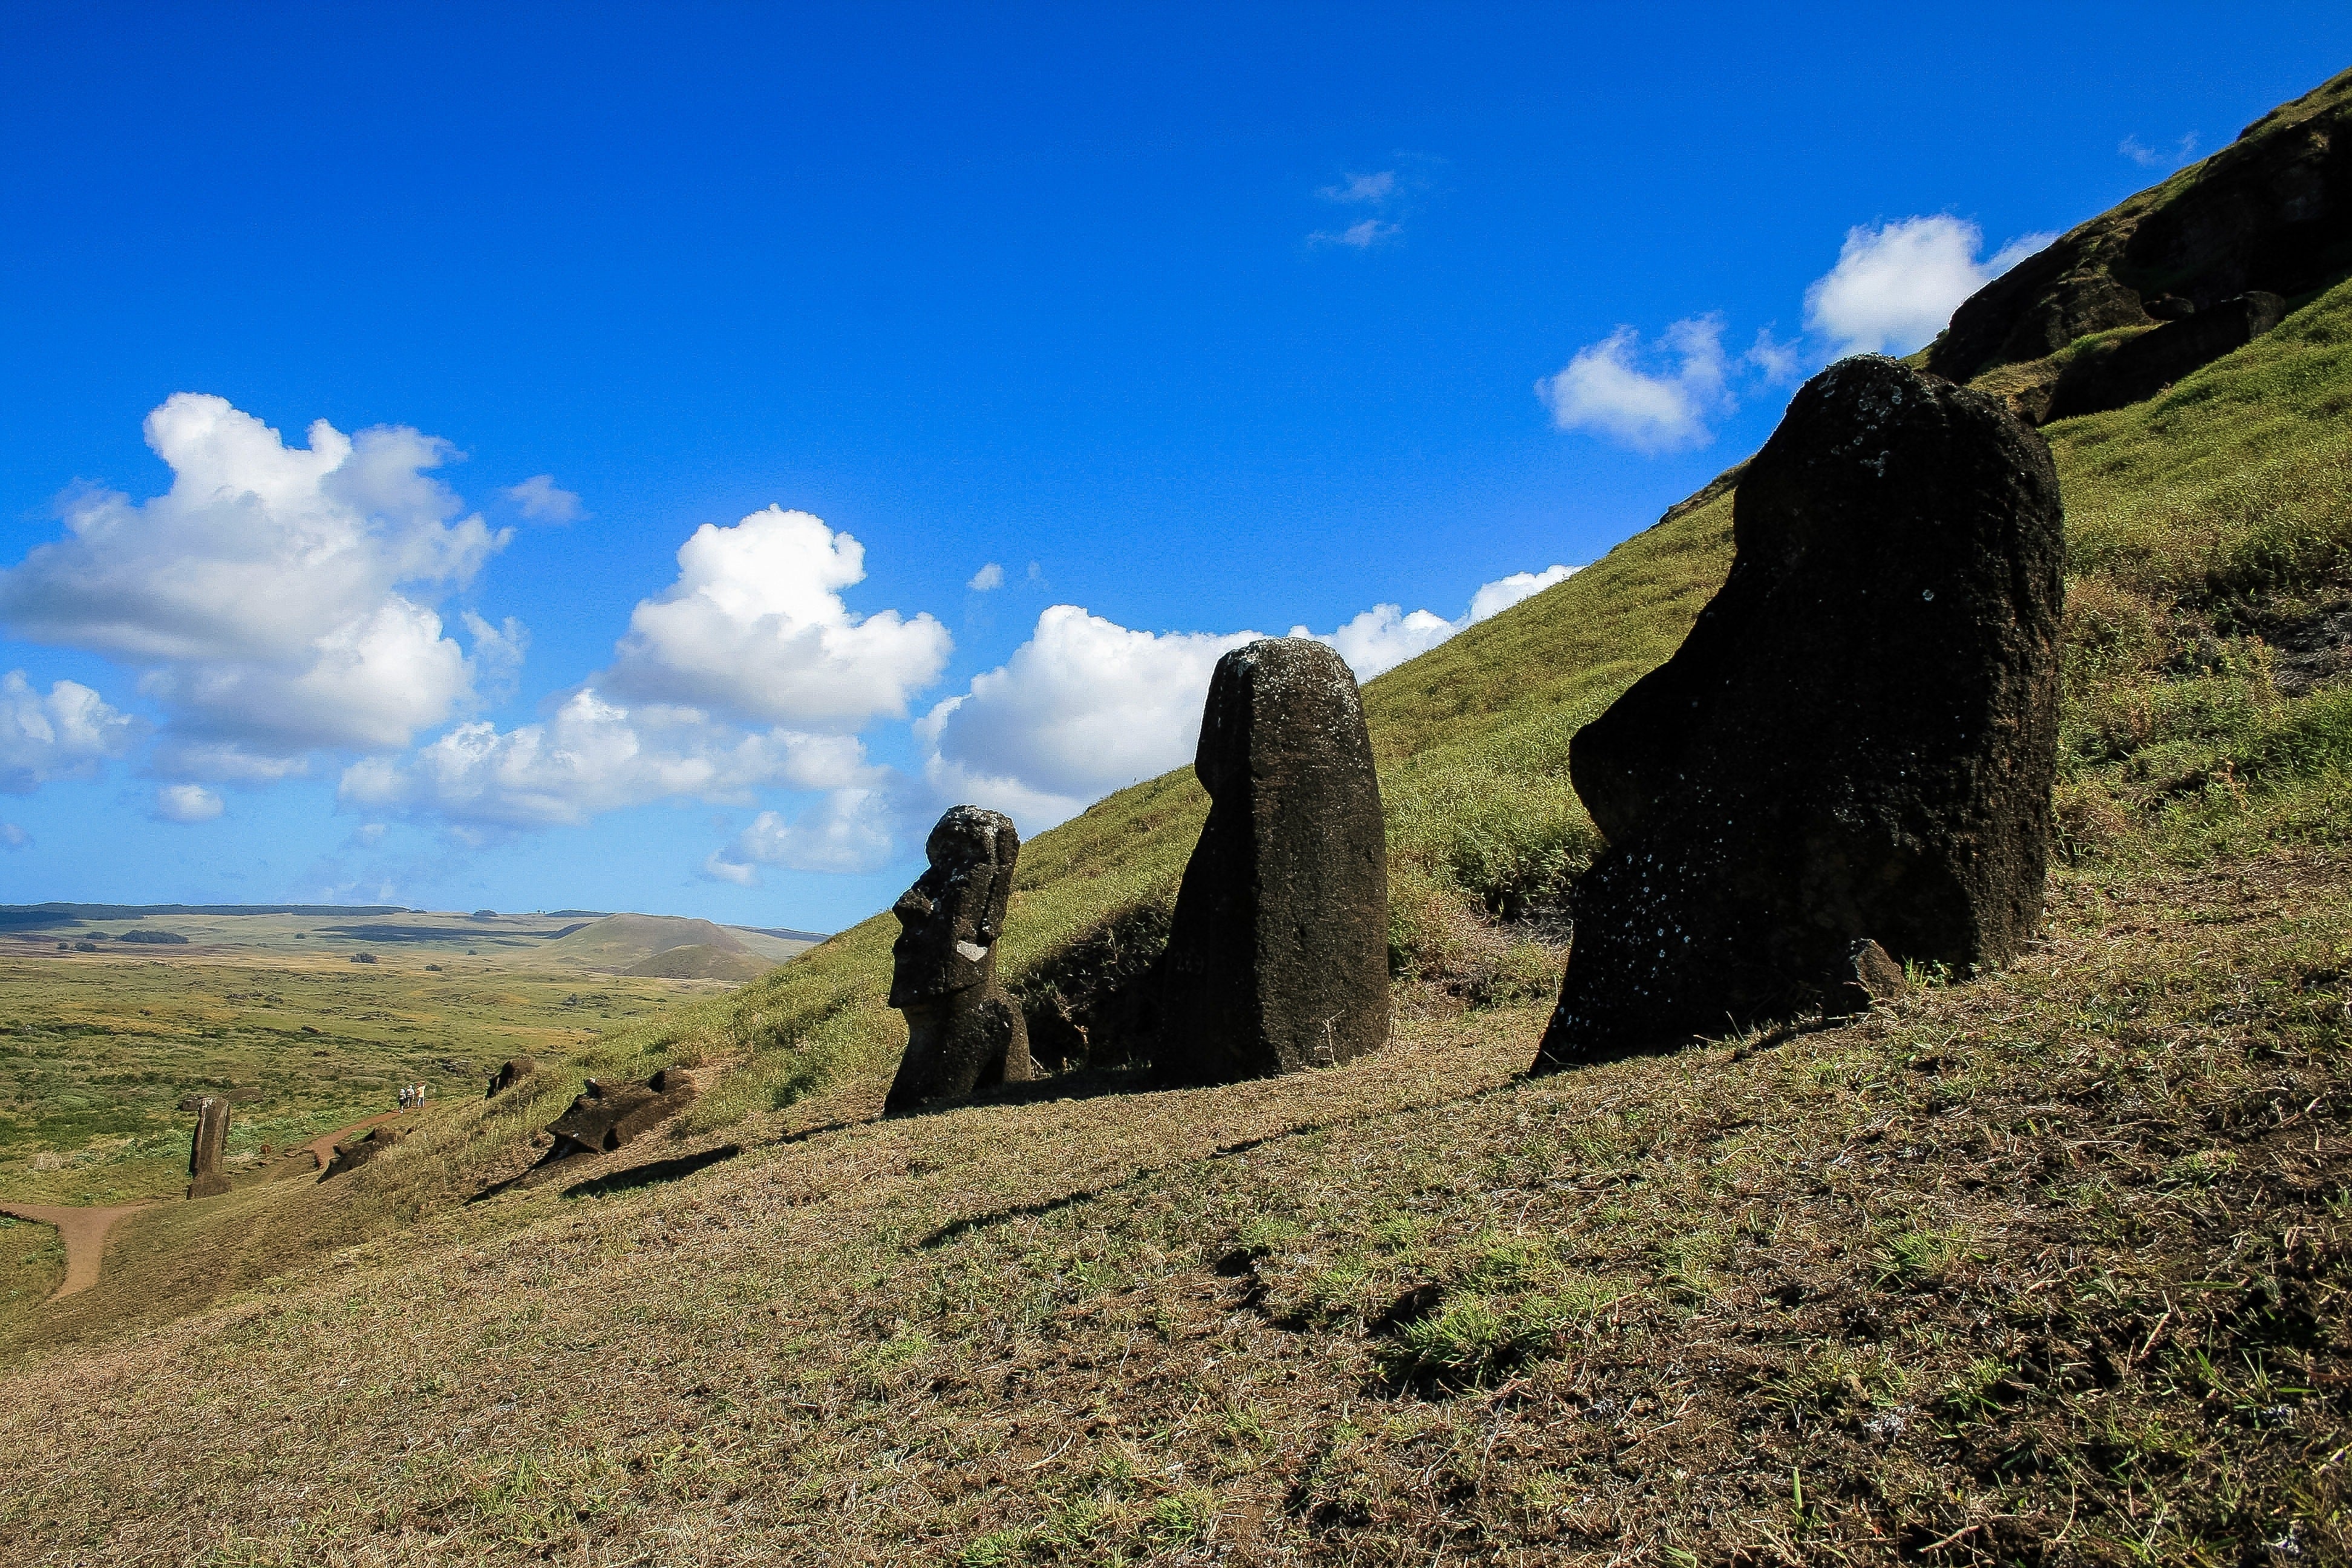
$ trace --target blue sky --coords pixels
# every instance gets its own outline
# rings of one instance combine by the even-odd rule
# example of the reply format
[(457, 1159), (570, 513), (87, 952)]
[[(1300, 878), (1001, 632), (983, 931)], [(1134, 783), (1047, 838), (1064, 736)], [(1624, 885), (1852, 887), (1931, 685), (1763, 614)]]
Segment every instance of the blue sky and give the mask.
[(1796, 381), (1842, 351), (1914, 348), (1992, 269), (2352, 63), (2352, 14), (2342, 6), (1498, 7), (5, 6), (0, 115), (0, 900), (326, 900), (437, 907), (635, 909), (830, 930), (882, 907), (910, 875), (929, 818), (959, 798), (1007, 806), (1032, 833), (1107, 790), (1187, 760), (1209, 665), (1241, 632), (1325, 634), (1367, 675), (1606, 549), (1760, 441)]

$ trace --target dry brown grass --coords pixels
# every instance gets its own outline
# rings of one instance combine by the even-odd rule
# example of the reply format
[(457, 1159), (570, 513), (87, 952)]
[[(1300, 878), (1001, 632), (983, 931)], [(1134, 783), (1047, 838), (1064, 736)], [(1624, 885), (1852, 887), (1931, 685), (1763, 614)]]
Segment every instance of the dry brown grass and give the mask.
[[(0, 1488), (0, 1555), (24, 1562), (2239, 1562), (2261, 1542), (2291, 1541), (2304, 1562), (2346, 1559), (2341, 1455), (2352, 1439), (2346, 986), (2352, 924), (2341, 858), (2289, 855), (2221, 871), (2062, 881), (2053, 940), (2012, 973), (1776, 1045), (1748, 1040), (1538, 1081), (1517, 1080), (1542, 1014), (1516, 1008), (1409, 1025), (1390, 1052), (1335, 1072), (1224, 1089), (999, 1103), (884, 1124), (877, 1079), (735, 1129), (743, 1155), (682, 1182), (584, 1199), (548, 1190), (436, 1215), (205, 1315), (67, 1355), (33, 1354), (0, 1389), (0, 1439), (20, 1461)], [(667, 1142), (608, 1163), (677, 1154)]]

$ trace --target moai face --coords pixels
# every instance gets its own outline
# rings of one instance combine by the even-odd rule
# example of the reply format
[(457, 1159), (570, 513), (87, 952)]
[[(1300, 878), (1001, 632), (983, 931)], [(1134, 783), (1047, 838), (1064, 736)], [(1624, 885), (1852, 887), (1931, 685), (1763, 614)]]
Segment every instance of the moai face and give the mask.
[(893, 947), (894, 969), (888, 1005), (897, 1008), (922, 1003), (985, 984), (990, 977), (995, 944), (1002, 933), (1018, 849), (1018, 836), (1009, 817), (976, 807), (960, 806), (950, 809), (934, 828), (927, 843), (928, 869), (893, 907), (904, 930)]

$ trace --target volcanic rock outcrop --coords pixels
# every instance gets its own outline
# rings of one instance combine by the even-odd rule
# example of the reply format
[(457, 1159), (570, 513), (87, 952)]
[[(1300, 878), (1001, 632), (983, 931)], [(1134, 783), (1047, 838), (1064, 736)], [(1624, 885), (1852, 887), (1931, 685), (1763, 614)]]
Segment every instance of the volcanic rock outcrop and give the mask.
[[(1930, 373), (1959, 382), (2009, 365), (2004, 391), (2021, 416), (2037, 423), (2148, 396), (2171, 381), (2267, 330), (2260, 295), (2291, 298), (2329, 285), (2352, 268), (2352, 70), (2250, 124), (2229, 146), (2063, 236), (1993, 280), (1958, 307), (1925, 362)], [(2198, 331), (2142, 333), (2116, 349), (2159, 337), (2111, 379), (2102, 373), (2100, 398), (2078, 403), (2054, 396), (2058, 353), (2089, 333), (2154, 325), (2160, 321)], [(2093, 380), (2093, 366), (2075, 373), (2079, 384)]]
[(910, 1038), (885, 1104), (886, 1115), (968, 1098), (976, 1089), (1031, 1079), (1034, 1072), (1023, 1013), (996, 982), (996, 948), (1003, 929), (1020, 845), (1013, 822), (999, 813), (962, 805), (945, 812), (927, 840), (928, 869), (893, 907), (903, 931), (893, 945), (893, 977), (887, 1003), (905, 1016)]
[(2108, 345), (2090, 345), (2068, 363), (2052, 389), (2042, 423), (2122, 407), (2154, 395), (2191, 371), (2242, 346), (2278, 325), (2285, 314), (2285, 300), (2275, 293), (2252, 291), (2200, 310), (2186, 309), (2165, 324)]
[(1731, 573), (1675, 656), (1637, 682), (1570, 744), (1571, 779), (1610, 845), (1575, 888), (1571, 956), (1535, 1071), (1811, 1012), (1851, 1010), (1887, 985), (1898, 962), (1940, 963), (1959, 970), (2004, 963), (2032, 937), (2041, 914), (2055, 755), (2063, 540), (2058, 482), (2044, 442), (1996, 400), (1874, 356), (1842, 361), (1808, 382), (1738, 483)]
[(555, 1142), (545, 1160), (551, 1163), (577, 1155), (614, 1151), (686, 1107), (698, 1095), (698, 1086), (690, 1072), (676, 1067), (657, 1070), (643, 1084), (608, 1084), (591, 1078), (567, 1110), (547, 1128)]
[(1194, 765), (1213, 803), (1182, 881), (1159, 974), (1158, 1065), (1172, 1076), (1194, 1081), (1228, 1081), (1343, 1063), (1382, 1047), (1389, 1037), (1386, 847), (1379, 786), (1357, 683), (1347, 664), (1328, 646), (1303, 638), (1266, 638), (1227, 653), (1214, 668)]
[(186, 1197), (193, 1199), (218, 1195), (231, 1190), (222, 1169), (228, 1122), (228, 1100), (219, 1096), (195, 1097), (193, 1107), (198, 1118), (192, 1140)]

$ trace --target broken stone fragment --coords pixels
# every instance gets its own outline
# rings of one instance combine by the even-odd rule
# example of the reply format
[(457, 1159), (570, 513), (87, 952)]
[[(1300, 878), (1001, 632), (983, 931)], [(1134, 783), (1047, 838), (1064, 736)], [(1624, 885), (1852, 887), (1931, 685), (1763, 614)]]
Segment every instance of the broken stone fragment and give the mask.
[(404, 1141), (408, 1134), (403, 1130), (388, 1126), (378, 1126), (355, 1141), (338, 1147), (320, 1180), (328, 1180), (370, 1163)]
[(536, 1072), (535, 1059), (526, 1056), (508, 1059), (489, 1080), (486, 1098), (494, 1098)]
[(591, 1078), (566, 1112), (547, 1128), (554, 1142), (548, 1158), (553, 1160), (616, 1150), (686, 1107), (697, 1097), (699, 1088), (691, 1073), (682, 1068), (666, 1067), (644, 1083), (607, 1084)]
[(1874, 355), (1842, 361), (1808, 383), (1738, 483), (1731, 573), (1675, 656), (1639, 681), (1570, 742), (1570, 777), (1609, 846), (1574, 889), (1574, 937), (1559, 999), (1534, 1066), (1539, 1071), (1813, 1013), (1851, 1012), (1898, 980), (1903, 961), (1943, 963), (1958, 973), (2005, 963), (2032, 938), (2041, 916), (2056, 741), (2063, 529), (2055, 473), (2043, 439), (1995, 400)]

